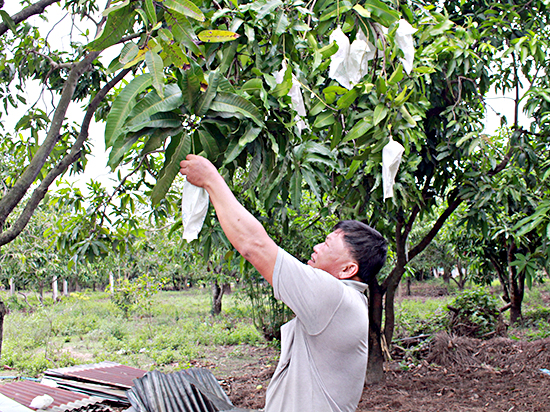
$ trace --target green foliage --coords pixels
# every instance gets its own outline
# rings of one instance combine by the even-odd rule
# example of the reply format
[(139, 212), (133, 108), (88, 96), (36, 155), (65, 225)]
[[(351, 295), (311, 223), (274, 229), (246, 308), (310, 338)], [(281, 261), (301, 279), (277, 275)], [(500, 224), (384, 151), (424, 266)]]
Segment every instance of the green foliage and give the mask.
[(396, 339), (416, 336), (424, 334), (431, 335), (437, 332), (447, 329), (449, 317), (445, 305), (451, 300), (450, 296), (445, 298), (436, 298), (406, 299), (397, 304), (396, 313)]
[(449, 324), (449, 330), (459, 335), (478, 337), (476, 338), (492, 337), (497, 328), (500, 315), (498, 308), (500, 302), (487, 290), (480, 287), (475, 287), (469, 290), (466, 290), (460, 293), (450, 302), (449, 306), (453, 308), (450, 311), (451, 318)]
[(166, 282), (166, 279), (158, 280), (149, 275), (145, 274), (133, 280), (129, 280), (125, 278), (117, 280), (115, 291), (111, 298), (113, 302), (123, 313), (126, 318), (133, 312), (137, 311), (141, 311), (146, 314), (150, 314), (152, 303), (152, 297), (160, 291), (162, 287)]

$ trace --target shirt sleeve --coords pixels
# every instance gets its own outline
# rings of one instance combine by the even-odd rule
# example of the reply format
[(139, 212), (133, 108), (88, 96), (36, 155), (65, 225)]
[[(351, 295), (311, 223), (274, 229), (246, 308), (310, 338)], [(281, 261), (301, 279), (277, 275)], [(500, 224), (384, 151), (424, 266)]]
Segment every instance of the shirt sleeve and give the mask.
[(273, 275), (273, 286), (276, 299), (281, 300), (291, 308), (298, 318), (305, 326), (308, 333), (314, 335), (321, 333), (329, 323), (341, 303), (344, 293), (344, 284), (325, 271), (311, 267), (302, 263), (282, 249), (279, 248)]

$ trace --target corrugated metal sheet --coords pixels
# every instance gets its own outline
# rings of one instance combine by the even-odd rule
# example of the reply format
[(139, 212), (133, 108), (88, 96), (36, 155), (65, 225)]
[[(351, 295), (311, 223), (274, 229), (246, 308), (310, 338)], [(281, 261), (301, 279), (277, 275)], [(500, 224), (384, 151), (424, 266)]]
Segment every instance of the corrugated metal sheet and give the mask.
[[(16, 381), (0, 386), (0, 393), (20, 404), (28, 408), (30, 404), (35, 397), (47, 394), (54, 399), (53, 403), (49, 406), (48, 410), (59, 412), (64, 411), (72, 411), (94, 405), (99, 406), (104, 400), (101, 398), (95, 397), (91, 397), (81, 394), (76, 393), (59, 388), (55, 388), (30, 381)], [(103, 410), (109, 410), (106, 405), (102, 405)]]
[(22, 405), (14, 400), (0, 393), (0, 411), (5, 412), (33, 412), (33, 410), (23, 405)]
[(112, 362), (105, 361), (100, 363), (81, 365), (63, 368), (53, 369), (48, 369), (45, 373), (45, 377), (56, 381), (60, 387), (72, 391), (81, 393), (92, 396), (98, 396), (107, 400), (116, 405), (123, 406), (128, 406), (129, 404), (126, 394), (126, 390), (132, 387), (132, 381), (143, 376), (147, 371)]
[(208, 369), (189, 369), (188, 370), (167, 374), (156, 371), (149, 372), (141, 378), (134, 380), (134, 387), (127, 391), (127, 395), (132, 407), (133, 412), (197, 412), (246, 411), (234, 407), (214, 376)]
[(59, 377), (59, 376), (76, 378), (84, 381), (103, 384), (124, 389), (129, 389), (132, 385), (132, 381), (143, 376), (147, 371), (112, 362), (107, 361), (95, 364), (80, 365), (71, 367), (54, 369), (48, 369), (45, 374), (47, 377)]

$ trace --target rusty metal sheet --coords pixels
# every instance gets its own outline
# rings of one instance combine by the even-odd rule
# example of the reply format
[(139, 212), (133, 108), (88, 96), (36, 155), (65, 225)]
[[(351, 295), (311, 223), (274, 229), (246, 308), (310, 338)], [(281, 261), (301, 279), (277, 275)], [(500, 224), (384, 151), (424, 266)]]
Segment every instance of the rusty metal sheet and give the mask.
[[(8, 383), (0, 386), (0, 393), (24, 406), (28, 407), (34, 398), (46, 394), (50, 395), (55, 400), (49, 408), (58, 407), (70, 403), (92, 399), (88, 396), (58, 388), (54, 388), (34, 382), (25, 380), (23, 381), (17, 381)], [(96, 397), (95, 401), (89, 402), (87, 403), (98, 403), (102, 400)]]
[(128, 389), (132, 387), (134, 379), (142, 378), (147, 371), (112, 362), (103, 362), (95, 364), (81, 365), (72, 367), (55, 369), (49, 369), (44, 375), (54, 377), (70, 377), (89, 382), (112, 386), (122, 389)]

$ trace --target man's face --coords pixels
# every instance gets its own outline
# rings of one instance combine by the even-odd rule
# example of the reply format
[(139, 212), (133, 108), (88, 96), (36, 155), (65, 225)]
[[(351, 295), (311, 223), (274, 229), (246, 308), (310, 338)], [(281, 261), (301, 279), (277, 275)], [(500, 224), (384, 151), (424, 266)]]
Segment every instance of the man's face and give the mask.
[(354, 276), (356, 271), (350, 271), (350, 265), (358, 265), (352, 258), (344, 239), (344, 231), (338, 230), (329, 234), (326, 238), (325, 242), (318, 244), (313, 248), (314, 252), (307, 264), (312, 267), (324, 270), (333, 276), (339, 279), (346, 279)]

